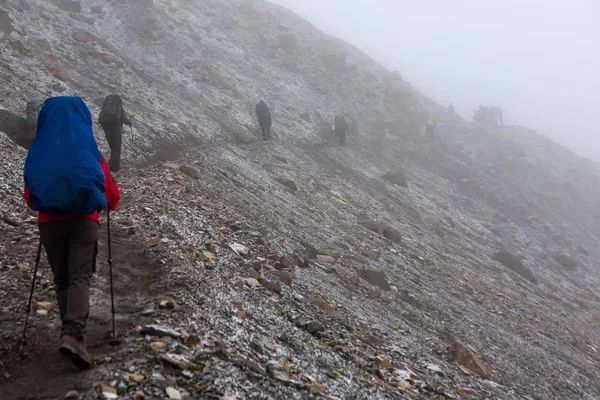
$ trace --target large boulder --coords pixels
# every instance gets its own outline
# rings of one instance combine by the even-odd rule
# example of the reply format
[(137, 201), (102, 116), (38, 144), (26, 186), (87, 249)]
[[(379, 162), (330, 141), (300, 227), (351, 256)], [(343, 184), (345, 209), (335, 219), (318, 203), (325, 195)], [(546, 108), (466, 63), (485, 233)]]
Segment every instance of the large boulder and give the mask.
[(450, 353), (449, 355), (452, 360), (462, 365), (484, 379), (491, 379), (491, 373), (489, 369), (477, 356), (469, 347), (460, 341), (450, 332), (445, 332), (444, 340), (447, 342), (450, 347)]
[(368, 229), (379, 234), (383, 234), (385, 232), (386, 228), (386, 224), (380, 221), (374, 220), (365, 220), (361, 222), (361, 224)]
[(332, 53), (324, 52), (319, 55), (319, 58), (324, 65), (331, 71), (337, 73), (342, 73), (346, 72), (347, 65), (346, 62), (347, 57), (345, 53), (338, 55)]
[(64, 11), (78, 13), (82, 11), (82, 6), (80, 1), (76, 0), (55, 0), (54, 2), (58, 8), (59, 8)]
[(297, 47), (297, 36), (291, 33), (281, 34), (277, 39), (278, 39), (279, 48), (280, 48), (287, 54), (293, 54), (295, 51)]
[(568, 270), (575, 270), (577, 267), (578, 262), (577, 261), (573, 256), (567, 253), (560, 253), (555, 256), (555, 260), (563, 267)]
[(523, 264), (520, 258), (511, 253), (504, 251), (502, 251), (495, 254), (493, 258), (494, 259), (531, 282), (535, 284), (538, 283), (537, 279), (531, 270)]
[(399, 172), (387, 172), (383, 177), (383, 179), (390, 183), (404, 187), (408, 188), (408, 181), (406, 177), (403, 173), (398, 171)]
[(364, 269), (359, 272), (359, 276), (369, 283), (378, 287), (383, 290), (388, 291), (391, 289), (391, 285), (390, 285), (384, 272), (368, 269)]
[(10, 16), (7, 11), (1, 10), (0, 11), (0, 32), (2, 32), (6, 35), (10, 35), (14, 30), (13, 20)]
[(402, 242), (402, 235), (400, 231), (394, 228), (390, 227), (386, 227), (383, 233), (384, 237), (393, 242), (398, 244)]
[(298, 189), (297, 185), (296, 184), (293, 180), (285, 178), (276, 178), (275, 180), (282, 185), (286, 187), (292, 192), (296, 192)]
[(23, 117), (6, 110), (0, 110), (0, 131), (5, 132), (11, 140), (23, 148), (28, 149), (32, 142), (33, 138), (30, 137), (27, 131), (26, 123)]
[(72, 34), (73, 39), (77, 41), (82, 43), (86, 43), (90, 41), (90, 35), (83, 31), (77, 31)]

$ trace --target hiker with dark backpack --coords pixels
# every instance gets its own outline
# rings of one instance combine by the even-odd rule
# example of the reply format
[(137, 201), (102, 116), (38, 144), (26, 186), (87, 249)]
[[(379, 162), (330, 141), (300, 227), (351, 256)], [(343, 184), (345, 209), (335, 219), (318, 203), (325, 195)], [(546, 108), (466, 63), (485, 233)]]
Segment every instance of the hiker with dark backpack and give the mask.
[(262, 99), (256, 106), (256, 113), (259, 124), (261, 129), (262, 135), (263, 140), (267, 140), (271, 139), (271, 135), (272, 119), (271, 114), (269, 108), (265, 102)]
[(24, 135), (20, 138), (23, 146), (28, 149), (31, 145), (36, 136), (38, 120), (38, 115), (42, 108), (44, 104), (44, 100), (29, 100), (26, 106), (24, 118), (25, 122), (25, 131)]
[(121, 97), (115, 94), (111, 94), (105, 98), (98, 120), (105, 133), (107, 141), (111, 150), (111, 154), (109, 162), (109, 167), (112, 172), (118, 172), (120, 169), (120, 165), (122, 142), (122, 136), (123, 124), (132, 127), (132, 121), (128, 118), (123, 106)]
[(343, 115), (339, 115), (335, 117), (334, 121), (334, 125), (335, 135), (339, 140), (339, 142), (341, 146), (345, 146), (346, 142), (346, 137), (349, 130), (349, 127)]
[(25, 187), (24, 198), (32, 209), (39, 212), (38, 223), (41, 240), (53, 273), (58, 306), (62, 323), (59, 352), (70, 359), (77, 368), (86, 369), (92, 366), (92, 359), (86, 348), (85, 330), (90, 308), (90, 282), (95, 269), (100, 218), (98, 212), (104, 209), (115, 210), (120, 198), (118, 186), (112, 179), (108, 167), (102, 158), (93, 134), (91, 113), (83, 100), (77, 97), (55, 97), (47, 100), (39, 115), (36, 137), (29, 150), (24, 169)]

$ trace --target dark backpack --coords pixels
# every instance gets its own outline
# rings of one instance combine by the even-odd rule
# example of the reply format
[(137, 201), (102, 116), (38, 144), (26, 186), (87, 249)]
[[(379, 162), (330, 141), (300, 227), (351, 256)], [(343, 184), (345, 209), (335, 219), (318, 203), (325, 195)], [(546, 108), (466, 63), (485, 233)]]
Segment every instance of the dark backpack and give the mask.
[(25, 118), (26, 123), (27, 136), (26, 140), (31, 144), (35, 138), (37, 131), (38, 120), (38, 116), (44, 104), (44, 100), (29, 100), (26, 106), (25, 115), (24, 120)]
[(335, 117), (334, 121), (335, 131), (338, 132), (344, 132), (348, 130), (348, 126), (346, 122), (344, 117), (340, 115), (339, 115)]
[(122, 110), (122, 99), (117, 95), (110, 95), (105, 98), (102, 107), (98, 121), (101, 125), (113, 123), (117, 123), (121, 122)]
[(266, 103), (265, 103), (261, 101), (256, 106), (256, 111), (257, 115), (265, 117), (269, 117), (270, 115), (270, 110)]

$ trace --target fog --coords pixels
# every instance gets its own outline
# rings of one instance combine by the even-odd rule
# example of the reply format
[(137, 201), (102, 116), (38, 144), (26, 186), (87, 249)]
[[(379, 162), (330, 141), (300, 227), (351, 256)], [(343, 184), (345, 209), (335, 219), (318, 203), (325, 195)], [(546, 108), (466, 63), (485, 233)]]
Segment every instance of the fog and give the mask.
[(596, 0), (423, 0), (419, 1), (403, 0), (273, 0), (304, 17), (326, 32), (350, 42), (390, 69), (398, 70), (406, 81), (441, 104), (453, 103), (458, 113), (470, 119), (479, 104), (503, 107), (505, 123), (527, 126), (569, 147), (581, 155), (600, 160), (600, 129), (596, 119), (600, 117), (600, 17), (600, 3)]

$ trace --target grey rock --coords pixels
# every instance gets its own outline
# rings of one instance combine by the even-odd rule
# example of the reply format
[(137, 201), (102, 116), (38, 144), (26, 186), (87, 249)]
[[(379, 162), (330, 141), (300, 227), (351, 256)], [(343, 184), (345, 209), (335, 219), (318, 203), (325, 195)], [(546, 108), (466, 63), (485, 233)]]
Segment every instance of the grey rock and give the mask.
[(290, 191), (295, 192), (299, 189), (298, 188), (296, 184), (293, 180), (289, 179), (281, 178), (277, 178), (276, 181), (289, 189)]
[(282, 286), (280, 282), (276, 281), (273, 281), (267, 280), (262, 283), (263, 287), (264, 287), (270, 291), (279, 295), (282, 293)]
[(142, 328), (141, 334), (159, 337), (170, 337), (176, 339), (181, 339), (182, 335), (178, 332), (172, 328), (166, 326), (156, 325), (147, 325)]
[(393, 242), (398, 244), (402, 242), (402, 235), (400, 231), (394, 228), (388, 227), (386, 227), (383, 233), (384, 237)]
[(182, 172), (186, 175), (194, 179), (199, 179), (202, 177), (201, 176), (200, 172), (196, 169), (190, 166), (185, 165), (181, 165), (179, 168), (181, 172)]
[(149, 382), (150, 385), (160, 389), (164, 391), (167, 387), (167, 382), (166, 378), (162, 375), (157, 373), (155, 373), (150, 377)]
[(295, 51), (297, 47), (297, 38), (295, 34), (291, 33), (287, 33), (279, 36), (278, 37), (279, 46), (285, 53), (289, 54), (293, 54)]
[(161, 360), (167, 363), (172, 366), (182, 370), (191, 369), (195, 367), (195, 366), (190, 360), (187, 356), (180, 354), (167, 353), (160, 356)]
[(66, 393), (65, 398), (67, 400), (74, 400), (79, 399), (80, 395), (79, 392), (75, 391), (76, 390), (72, 390)]
[(384, 174), (383, 179), (390, 183), (404, 187), (408, 187), (408, 181), (405, 175), (401, 172), (386, 172), (388, 173)]
[(556, 261), (562, 266), (568, 270), (575, 270), (577, 267), (578, 263), (576, 259), (571, 255), (566, 253), (560, 253), (555, 256)]
[(387, 277), (385, 273), (381, 271), (372, 270), (368, 269), (364, 269), (359, 272), (360, 276), (365, 280), (371, 284), (377, 286), (382, 289), (386, 291), (390, 290), (392, 288), (388, 282)]
[(7, 36), (11, 34), (14, 30), (13, 24), (13, 20), (10, 16), (8, 12), (3, 10), (0, 10), (0, 31), (4, 33)]
[(523, 264), (520, 258), (511, 253), (504, 251), (502, 251), (495, 254), (494, 259), (502, 264), (531, 282), (535, 284), (538, 283), (537, 279), (531, 270)]
[(128, 387), (126, 383), (122, 381), (120, 381), (117, 386), (116, 388), (117, 390), (117, 394), (121, 395), (125, 395), (127, 393)]
[(305, 328), (310, 334), (315, 335), (317, 334), (325, 331), (325, 327), (320, 322), (316, 321), (311, 321), (306, 324)]
[(368, 229), (379, 234), (383, 234), (386, 228), (386, 224), (380, 221), (371, 220), (367, 220), (360, 223)]
[(54, 0), (54, 2), (57, 6), (59, 8), (64, 11), (73, 12), (77, 13), (82, 11), (82, 9), (81, 2), (76, 0)]

